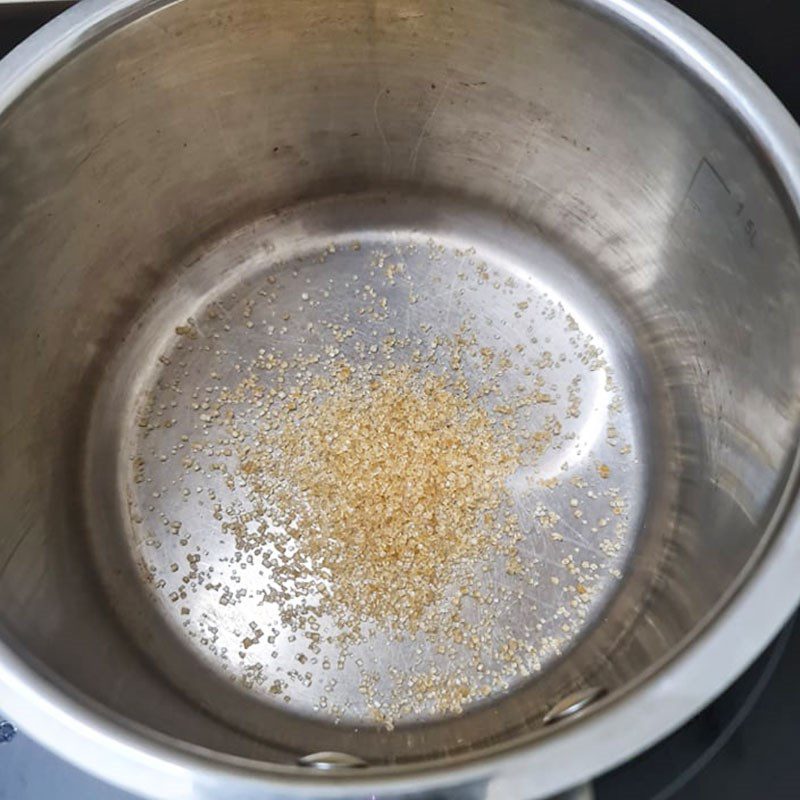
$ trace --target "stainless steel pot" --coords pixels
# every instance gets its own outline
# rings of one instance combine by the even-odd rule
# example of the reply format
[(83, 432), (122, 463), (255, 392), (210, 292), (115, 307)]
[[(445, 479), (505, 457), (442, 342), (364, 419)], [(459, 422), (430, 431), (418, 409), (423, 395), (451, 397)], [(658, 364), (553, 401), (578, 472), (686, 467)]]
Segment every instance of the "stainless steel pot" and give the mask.
[[(679, 725), (736, 677), (772, 637), (800, 598), (800, 509), (795, 501), (800, 417), (800, 132), (773, 96), (737, 58), (678, 11), (656, 0), (471, 0), (459, 3), (83, 0), (0, 63), (0, 235), (3, 268), (0, 577), (0, 704), (27, 732), (80, 767), (153, 798), (420, 797), (532, 798), (561, 792), (628, 758)], [(414, 719), (390, 731), (360, 721), (333, 726), (309, 707), (281, 707), (230, 683), (183, 635), (180, 615), (154, 599), (146, 577), (166, 567), (141, 563), (120, 470), (136, 402), (177, 319), (311, 245), (360, 237), (381, 244), (429, 236), (490, 254), (495, 266), (539, 283), (595, 330), (620, 381), (636, 462), (625, 462), (609, 433), (612, 463), (632, 493), (631, 529), (620, 550), (621, 581), (607, 581), (569, 647), (549, 660), (539, 676), (459, 715)], [(435, 324), (451, 313), (434, 298), (425, 312)], [(515, 324), (487, 294), (480, 306)], [(550, 587), (537, 598), (552, 603), (560, 596)]]

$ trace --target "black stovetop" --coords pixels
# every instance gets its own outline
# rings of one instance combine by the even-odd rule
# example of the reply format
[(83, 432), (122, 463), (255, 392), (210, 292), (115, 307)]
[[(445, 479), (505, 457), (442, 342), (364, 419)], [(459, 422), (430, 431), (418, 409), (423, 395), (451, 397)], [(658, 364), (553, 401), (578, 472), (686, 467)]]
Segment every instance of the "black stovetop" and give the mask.
[[(795, 688), (800, 660), (800, 626), (792, 621), (746, 674), (709, 707), (673, 735), (630, 762), (595, 781), (596, 800), (796, 800), (800, 797), (800, 692)], [(800, 0), (672, 0), (679, 7), (717, 35), (756, 70), (800, 122)], [(19, 732), (8, 743), (2, 741), (12, 730), (0, 725), (0, 800), (133, 800), (132, 796), (101, 783), (54, 757)], [(0, 56), (58, 12), (66, 3), (31, 3), (23, 9), (10, 9), (0, 4)]]

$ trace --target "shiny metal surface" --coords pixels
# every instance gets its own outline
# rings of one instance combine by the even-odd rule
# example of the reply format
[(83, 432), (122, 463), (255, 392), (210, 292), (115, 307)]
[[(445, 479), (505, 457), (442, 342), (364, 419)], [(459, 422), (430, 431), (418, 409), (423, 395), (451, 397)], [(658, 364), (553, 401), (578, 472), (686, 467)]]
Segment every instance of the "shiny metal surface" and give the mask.
[[(800, 407), (797, 128), (755, 77), (718, 43), (668, 6), (648, 2), (470, 2), (458, 4), (318, 3), (87, 1), (10, 54), (0, 69), (0, 221), (6, 282), (1, 318), (4, 372), (0, 549), (0, 685), (7, 708), (29, 733), (107, 779), (152, 797), (413, 796), (449, 789), (478, 798), (546, 796), (574, 785), (662, 736), (722, 688), (753, 658), (798, 600), (792, 576), (800, 564), (794, 470)], [(153, 590), (187, 552), (172, 536), (140, 536), (131, 525), (120, 462), (137, 435), (134, 411), (141, 392), (169, 375), (176, 325), (215, 302), (234, 312), (242, 294), (290, 259), (313, 257), (333, 243), (332, 258), (308, 274), (308, 294), (326, 287), (332, 275), (364, 275), (370, 264), (339, 244), (356, 240), (369, 252), (390, 247), (422, 250), (431, 238), (444, 254), (433, 272), (414, 264), (423, 295), (419, 321), (448, 329), (461, 313), (436, 288), (472, 247), (503, 282), (512, 276), (530, 290), (533, 304), (559, 303), (601, 345), (620, 392), (619, 436), (608, 436), (608, 401), (588, 405), (574, 435), (597, 439), (566, 459), (579, 474), (601, 458), (620, 479), (629, 525), (583, 620), (569, 629), (537, 673), (458, 715), (416, 715), (391, 731), (372, 725), (358, 706), (336, 726), (319, 714), (314, 693), (298, 691), (283, 706), (229, 680), (189, 628), (212, 609), (201, 592), (187, 593), (186, 615)], [(526, 557), (541, 560), (542, 584), (507, 623), (527, 635), (532, 606), (557, 604), (558, 542), (544, 543), (531, 526)], [(589, 686), (610, 692), (579, 719), (544, 729), (543, 716), (559, 699)], [(371, 765), (346, 777), (297, 767), (298, 757), (324, 750), (350, 753)], [(523, 330), (507, 298), (478, 286), (473, 299), (487, 326)], [(562, 319), (541, 315), (536, 321), (573, 368)], [(204, 559), (221, 556), (198, 507), (190, 512)], [(574, 534), (581, 561), (599, 550), (599, 524)], [(239, 357), (255, 344), (246, 329), (233, 323), (224, 344)], [(166, 482), (151, 513), (174, 509), (181, 498)], [(182, 368), (203, 374), (214, 359), (199, 348)], [(237, 622), (216, 607), (224, 635), (240, 637)], [(556, 492), (559, 516), (569, 518), (572, 495)], [(280, 647), (275, 665), (285, 669), (296, 650)], [(185, 408), (174, 415), (185, 432), (195, 423)], [(347, 673), (340, 690), (349, 697), (358, 675)], [(351, 300), (342, 296), (327, 308), (342, 314)], [(394, 654), (378, 646), (377, 669)]]
[(97, 800), (135, 800), (135, 796), (110, 785), (78, 769), (74, 765), (59, 758), (29, 738), (23, 731), (19, 731), (11, 744), (0, 747), (0, 799), (5, 800), (38, 800), (55, 796), (70, 800), (74, 798)]
[[(655, 473), (653, 452), (668, 450), (641, 399), (651, 392), (624, 321), (575, 267), (527, 231), (485, 208), (403, 193), (307, 203), (234, 233), (201, 254), (141, 320), (112, 363), (97, 396), (87, 441), (86, 505), (89, 534), (110, 600), (143, 649), (158, 641), (152, 660), (179, 688), (232, 725), (289, 752), (304, 754), (308, 749), (348, 751), (368, 761), (409, 760), (434, 750), (462, 750), (479, 741), (502, 736), (510, 721), (540, 717), (560, 688), (547, 673), (577, 639), (593, 659), (626, 622), (595, 624), (617, 590), (637, 531), (645, 525), (647, 482)], [(290, 627), (283, 603), (264, 591), (281, 582), (273, 565), (276, 557), (243, 552), (224, 526), (250, 507), (245, 483), (230, 481), (239, 460), (228, 446), (202, 448), (221, 434), (213, 422), (217, 386), (233, 388), (270, 354), (289, 361), (299, 348), (305, 358), (324, 362), (331, 349), (352, 360), (384, 357), (377, 346), (393, 334), (413, 340), (393, 353), (394, 364), (413, 364), (413, 354), (431, 346), (425, 330), (449, 339), (468, 329), (477, 339), (474, 356), (465, 351), (459, 375), (479, 380), (486, 347), (508, 354), (501, 381), (513, 390), (540, 375), (548, 399), (519, 421), (533, 435), (556, 419), (559, 433), (544, 455), (511, 477), (511, 500), (526, 536), (518, 548), (523, 567), (516, 577), (507, 573), (504, 552), (496, 552), (483, 568), (470, 564), (469, 584), (492, 599), (487, 609), (477, 606), (462, 620), (471, 637), (490, 627), (493, 641), (483, 646), (480, 675), (470, 646), (449, 647), (446, 630), (403, 636), (383, 628), (343, 649), (336, 621), (310, 610), (302, 615), (317, 620)], [(433, 684), (427, 702), (412, 701), (407, 676), (430, 674), (449, 682), (496, 676), (491, 695), (468, 703), (461, 718), (437, 709)], [(535, 650), (507, 670), (503, 656), (506, 641), (531, 643)], [(256, 368), (273, 391), (290, 390), (292, 375)], [(403, 703), (392, 732), (375, 725), (375, 712)], [(345, 341), (319, 330), (326, 319), (353, 329)], [(488, 700), (520, 687), (502, 716)], [(381, 319), (362, 312), (373, 296), (387, 298)], [(252, 408), (243, 402), (231, 407), (238, 419), (249, 419)], [(262, 413), (259, 407), (241, 430), (256, 430)], [(646, 591), (644, 581), (632, 581), (629, 593)], [(402, 263), (401, 278), (384, 264)], [(379, 677), (369, 693), (362, 689), (374, 675)]]
[(298, 759), (298, 764), (305, 767), (324, 771), (341, 770), (349, 770), (368, 766), (363, 760), (345, 753), (331, 752), (320, 752), (318, 753), (313, 753)]
[(593, 703), (600, 699), (605, 694), (605, 690), (597, 687), (577, 691), (567, 696), (561, 700), (550, 709), (548, 711), (543, 718), (544, 724), (550, 725), (573, 716), (588, 708)]

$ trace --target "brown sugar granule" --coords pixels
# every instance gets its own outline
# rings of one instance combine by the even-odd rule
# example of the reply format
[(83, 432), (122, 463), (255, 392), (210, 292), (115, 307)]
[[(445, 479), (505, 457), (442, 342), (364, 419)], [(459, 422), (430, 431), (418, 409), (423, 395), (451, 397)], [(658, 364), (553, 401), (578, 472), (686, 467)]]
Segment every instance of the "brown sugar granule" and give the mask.
[(275, 431), (269, 423), (262, 428), (241, 463), (241, 471), (255, 496), (280, 498), (283, 520), (297, 546), (292, 562), (305, 563), (329, 581), (328, 609), (338, 618), (398, 623), (413, 632), (427, 608), (440, 602), (457, 565), (480, 557), (498, 543), (504, 518), (505, 480), (518, 467), (519, 449), (460, 383), (431, 375), (421, 375), (408, 368), (387, 368), (376, 374), (347, 372), (348, 379), (318, 401), (301, 394), (286, 424)]
[[(159, 356), (158, 380), (137, 406), (136, 450), (131, 452), (132, 519), (140, 532), (155, 590), (167, 598), (182, 626), (226, 674), (276, 703), (298, 703), (305, 712), (383, 725), (455, 714), (536, 674), (594, 617), (610, 577), (616, 578), (635, 513), (627, 488), (637, 460), (620, 465), (614, 455), (632, 452), (630, 428), (601, 349), (555, 301), (523, 284), (521, 297), (504, 273), (479, 261), (472, 250), (452, 252), (462, 263), (452, 275), (445, 246), (433, 242), (370, 250), (343, 273), (326, 278), (316, 267), (338, 253), (334, 244), (261, 277), (176, 325), (173, 345)], [(469, 295), (496, 289), (497, 310), (477, 306)], [(596, 443), (586, 436), (589, 420), (603, 424)], [(424, 274), (430, 293), (414, 282)]]
[(604, 479), (608, 479), (611, 475), (611, 471), (609, 467), (604, 463), (602, 463), (597, 466), (597, 471), (600, 477)]

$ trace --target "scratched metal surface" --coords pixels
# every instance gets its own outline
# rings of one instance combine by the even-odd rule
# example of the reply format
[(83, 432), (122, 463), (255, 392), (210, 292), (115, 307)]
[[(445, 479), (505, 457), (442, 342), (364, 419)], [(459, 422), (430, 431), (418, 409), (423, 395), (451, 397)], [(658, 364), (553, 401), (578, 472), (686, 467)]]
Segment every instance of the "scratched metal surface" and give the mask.
[[(311, 718), (355, 729), (374, 725), (374, 713), (405, 701), (411, 706), (391, 722), (401, 725), (453, 714), (411, 702), (413, 693), (389, 677), (437, 674), (474, 685), (499, 677), (481, 707), (548, 667), (591, 629), (619, 583), (644, 513), (655, 431), (640, 397), (648, 390), (630, 332), (613, 303), (599, 296), (577, 267), (519, 226), (471, 207), (432, 199), (369, 197), (306, 205), (253, 225), (210, 247), (149, 311), (110, 370), (94, 411), (88, 455), (94, 546), (103, 574), (116, 576), (106, 585), (130, 628), (144, 641), (160, 640), (152, 658), (193, 696), (235, 724), (261, 733), (276, 710), (304, 716), (303, 728), (283, 723), (283, 742), (299, 749)], [(491, 611), (469, 605), (461, 623), (482, 637), (479, 673), (472, 644), (454, 648), (444, 630), (411, 635), (381, 626), (344, 650), (336, 622), (309, 609), (315, 633), (285, 622), (281, 600), (264, 598), (283, 589), (272, 555), (242, 552), (221, 523), (250, 508), (247, 481), (225, 482), (236, 471), (239, 456), (210, 445), (223, 434), (208, 414), (222, 386), (234, 389), (268, 353), (289, 363), (298, 357), (322, 365), (334, 358), (412, 366), (436, 338), (460, 336), (477, 339), (462, 355), (457, 375), (442, 344), (433, 369), (478, 385), (486, 374), (512, 397), (535, 379), (541, 381), (540, 402), (519, 421), (518, 435), (554, 430), (552, 443), (508, 478), (509, 506), (520, 526), (519, 575), (510, 574), (502, 550), (467, 568), (472, 591), (493, 597)], [(210, 694), (203, 672), (194, 680), (185, 665), (198, 657), (223, 684)], [(292, 376), (259, 370), (267, 390), (290, 390)], [(506, 670), (501, 655), (510, 640), (532, 651)], [(375, 343), (406, 336), (412, 343), (388, 356)], [(245, 442), (255, 446), (260, 416), (241, 424)], [(325, 335), (325, 321), (349, 331), (344, 342)], [(491, 395), (484, 404), (498, 425), (507, 413), (491, 410), (500, 402)], [(508, 363), (480, 372), (487, 352)], [(325, 749), (336, 749), (338, 735), (321, 730)], [(154, 606), (160, 619), (146, 622), (141, 607)], [(233, 407), (238, 419), (249, 419), (246, 403)], [(125, 536), (108, 540), (107, 530), (125, 531)], [(118, 564), (133, 564), (121, 581)], [(163, 636), (162, 621), (177, 635)], [(141, 601), (131, 598), (146, 585)], [(369, 697), (362, 688), (372, 678)]]

